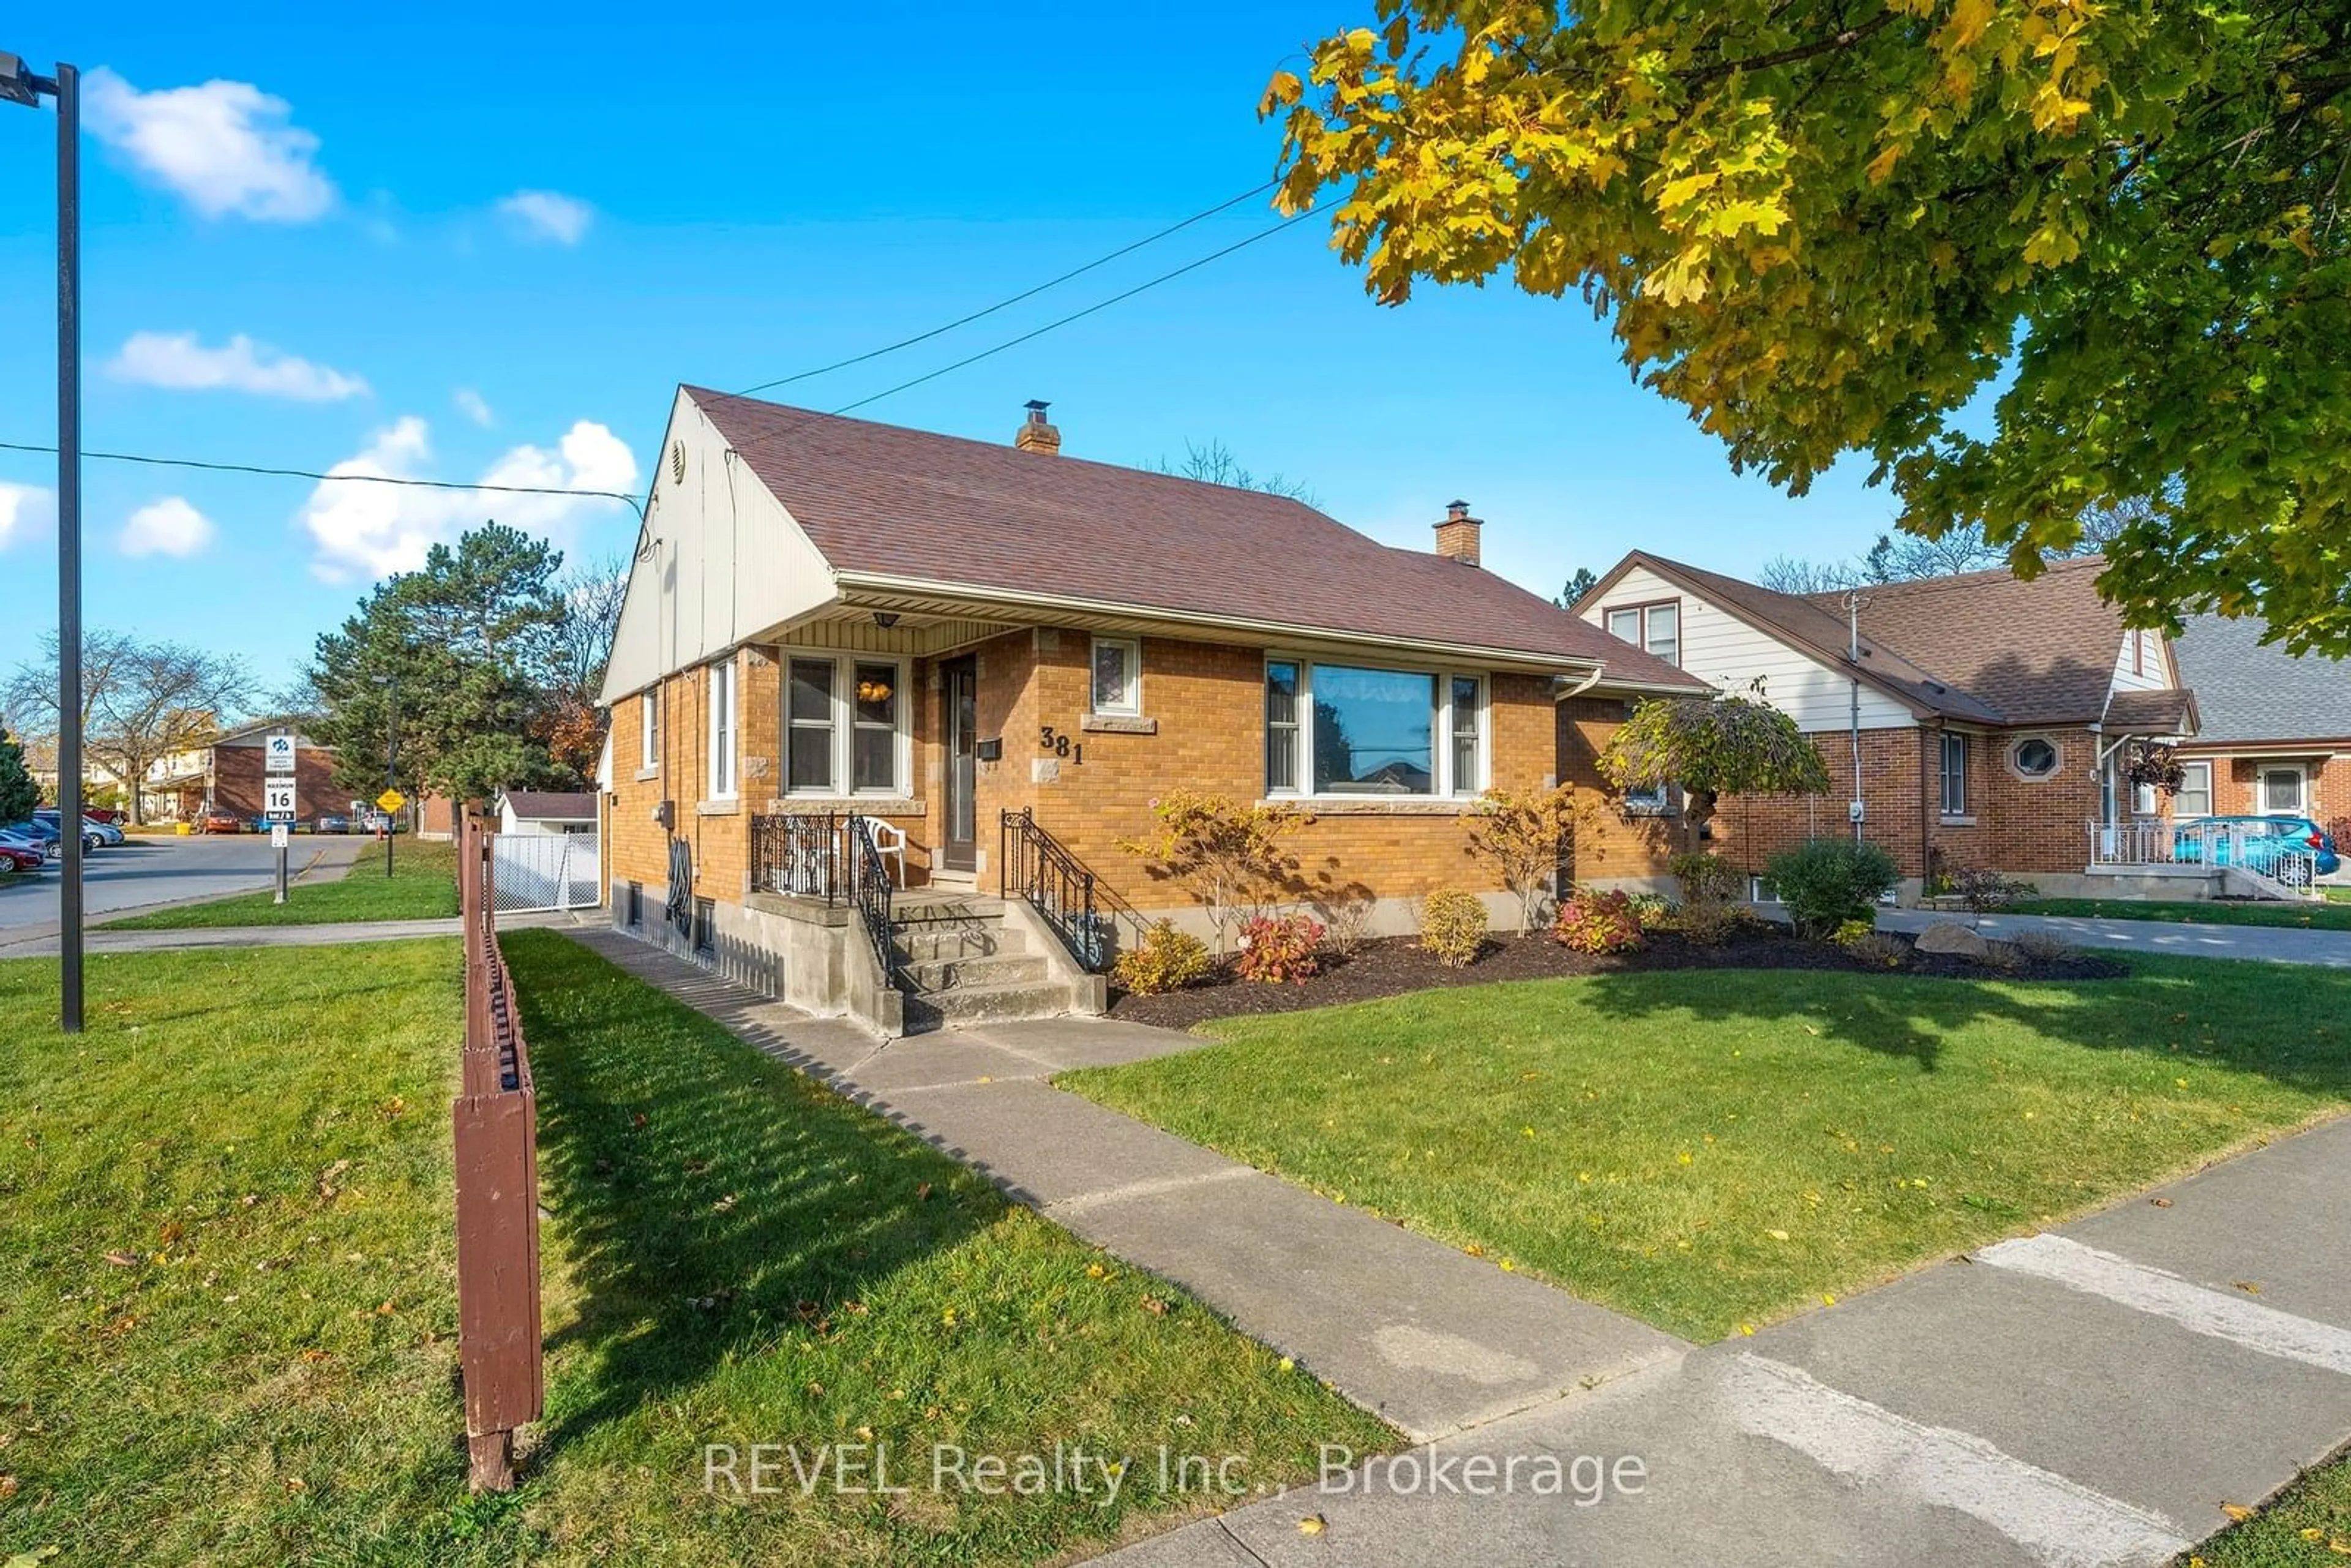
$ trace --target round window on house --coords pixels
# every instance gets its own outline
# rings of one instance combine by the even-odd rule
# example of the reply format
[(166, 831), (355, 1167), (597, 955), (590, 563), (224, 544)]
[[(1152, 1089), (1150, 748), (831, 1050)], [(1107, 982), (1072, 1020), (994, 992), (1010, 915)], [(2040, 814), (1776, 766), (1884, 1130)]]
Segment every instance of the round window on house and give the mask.
[(2045, 778), (2054, 773), (2059, 765), (2060, 758), (2056, 747), (2045, 738), (2032, 737), (2018, 742), (2012, 753), (2013, 765), (2019, 773), (2028, 778)]

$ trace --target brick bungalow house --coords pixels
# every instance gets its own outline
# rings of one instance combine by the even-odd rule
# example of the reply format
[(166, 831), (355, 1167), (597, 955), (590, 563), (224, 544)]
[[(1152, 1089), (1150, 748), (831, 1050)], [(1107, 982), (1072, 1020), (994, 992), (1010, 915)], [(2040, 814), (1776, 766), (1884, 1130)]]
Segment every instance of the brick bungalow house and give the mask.
[[(1091, 877), (1101, 935), (1123, 938), (1161, 913), (1197, 925), (1192, 900), (1118, 844), (1148, 831), (1154, 799), (1181, 786), (1247, 801), (1294, 800), (1315, 819), (1295, 840), (1298, 903), (1356, 906), (1377, 930), (1409, 930), (1415, 900), (1438, 888), (1464, 888), (1511, 908), (1467, 847), (1465, 818), (1485, 789), (1541, 787), (1562, 775), (1565, 734), (1592, 744), (1643, 694), (1697, 689), (1688, 676), (1479, 567), (1480, 523), (1456, 502), (1426, 553), (1384, 547), (1293, 499), (1063, 456), (1041, 402), (1003, 445), (811, 413), (686, 386), (674, 402), (602, 696), (612, 716), (608, 871), (615, 921), (810, 1006), (844, 1008), (891, 1030), (934, 1013), (1061, 1009), (1097, 995), (1104, 946), (1068, 924), (1071, 891)], [(894, 888), (890, 930), (856, 933), (876, 912), (839, 908), (843, 870), (872, 857)], [(1656, 852), (1619, 813), (1582, 852), (1625, 875), (1655, 876)]]
[(2101, 559), (2058, 561), (2029, 583), (2003, 570), (1862, 588), (1855, 594), (1791, 595), (1636, 550), (1606, 573), (1575, 607), (1579, 615), (1721, 689), (1744, 692), (1760, 680), (1763, 695), (1815, 738), (1835, 784), (1828, 798), (1728, 797), (1711, 828), (1718, 851), (1749, 870), (1805, 837), (1846, 832), (1851, 801), (1861, 803), (1864, 835), (1891, 851), (1903, 875), (1902, 897), (1914, 901), (1933, 877), (1975, 867), (2028, 878), (2048, 893), (2133, 894), (2170, 873), (2136, 865), (2128, 851), (2168, 804), (2128, 782), (2125, 767), (2136, 744), (2179, 742), (2197, 733), (2198, 708), (2161, 634), (2128, 629), (2095, 591)]
[[(148, 821), (196, 821), (208, 812), (223, 812), (250, 823), (264, 815), (266, 776), (264, 747), (270, 734), (293, 727), (293, 721), (274, 718), (253, 721), (221, 733), (206, 745), (163, 758), (152, 766), (143, 788)], [(313, 824), (323, 816), (348, 814), (350, 794), (335, 789), (333, 779), (338, 754), (334, 748), (320, 745), (296, 728), (294, 777), (300, 823)]]
[(2179, 748), (2187, 778), (2174, 803), (2177, 815), (2294, 815), (2311, 818), (2332, 833), (2339, 848), (2351, 848), (2351, 662), (2314, 655), (2294, 655), (2261, 641), (2267, 629), (2259, 619), (2201, 615), (2189, 618), (2175, 648), (2184, 681), (2198, 693), (2204, 723), (2194, 738)]

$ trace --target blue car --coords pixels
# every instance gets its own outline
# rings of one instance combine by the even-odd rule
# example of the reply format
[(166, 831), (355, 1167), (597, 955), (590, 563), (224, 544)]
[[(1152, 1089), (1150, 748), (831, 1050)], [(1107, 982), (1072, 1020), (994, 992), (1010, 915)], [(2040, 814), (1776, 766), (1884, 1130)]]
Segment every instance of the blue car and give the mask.
[(2208, 858), (2216, 866), (2241, 864), (2244, 869), (2274, 878), (2292, 886), (2304, 886), (2313, 876), (2328, 877), (2340, 870), (2341, 861), (2331, 837), (2312, 819), (2291, 816), (2231, 816), (2204, 818), (2178, 827), (2175, 858), (2185, 862), (2202, 863)]

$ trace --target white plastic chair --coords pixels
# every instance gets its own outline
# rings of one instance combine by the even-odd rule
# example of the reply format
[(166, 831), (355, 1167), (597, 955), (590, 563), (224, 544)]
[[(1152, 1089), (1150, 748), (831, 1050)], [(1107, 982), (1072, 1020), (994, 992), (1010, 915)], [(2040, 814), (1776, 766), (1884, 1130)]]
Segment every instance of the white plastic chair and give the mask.
[(897, 862), (896, 885), (902, 888), (906, 885), (905, 858), (907, 836), (904, 831), (870, 817), (868, 821), (879, 857), (885, 861), (894, 857)]

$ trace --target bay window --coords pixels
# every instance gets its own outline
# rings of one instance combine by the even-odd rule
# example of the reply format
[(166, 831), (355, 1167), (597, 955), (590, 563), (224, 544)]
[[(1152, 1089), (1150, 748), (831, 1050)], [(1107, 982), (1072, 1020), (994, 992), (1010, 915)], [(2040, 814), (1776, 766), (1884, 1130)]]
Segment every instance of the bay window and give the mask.
[(789, 657), (784, 684), (785, 793), (802, 795), (904, 795), (908, 704), (903, 664), (891, 660), (841, 659), (820, 655)]
[(1266, 664), (1266, 788), (1269, 794), (1363, 797), (1478, 795), (1487, 785), (1485, 683), (1481, 677), (1275, 658)]

